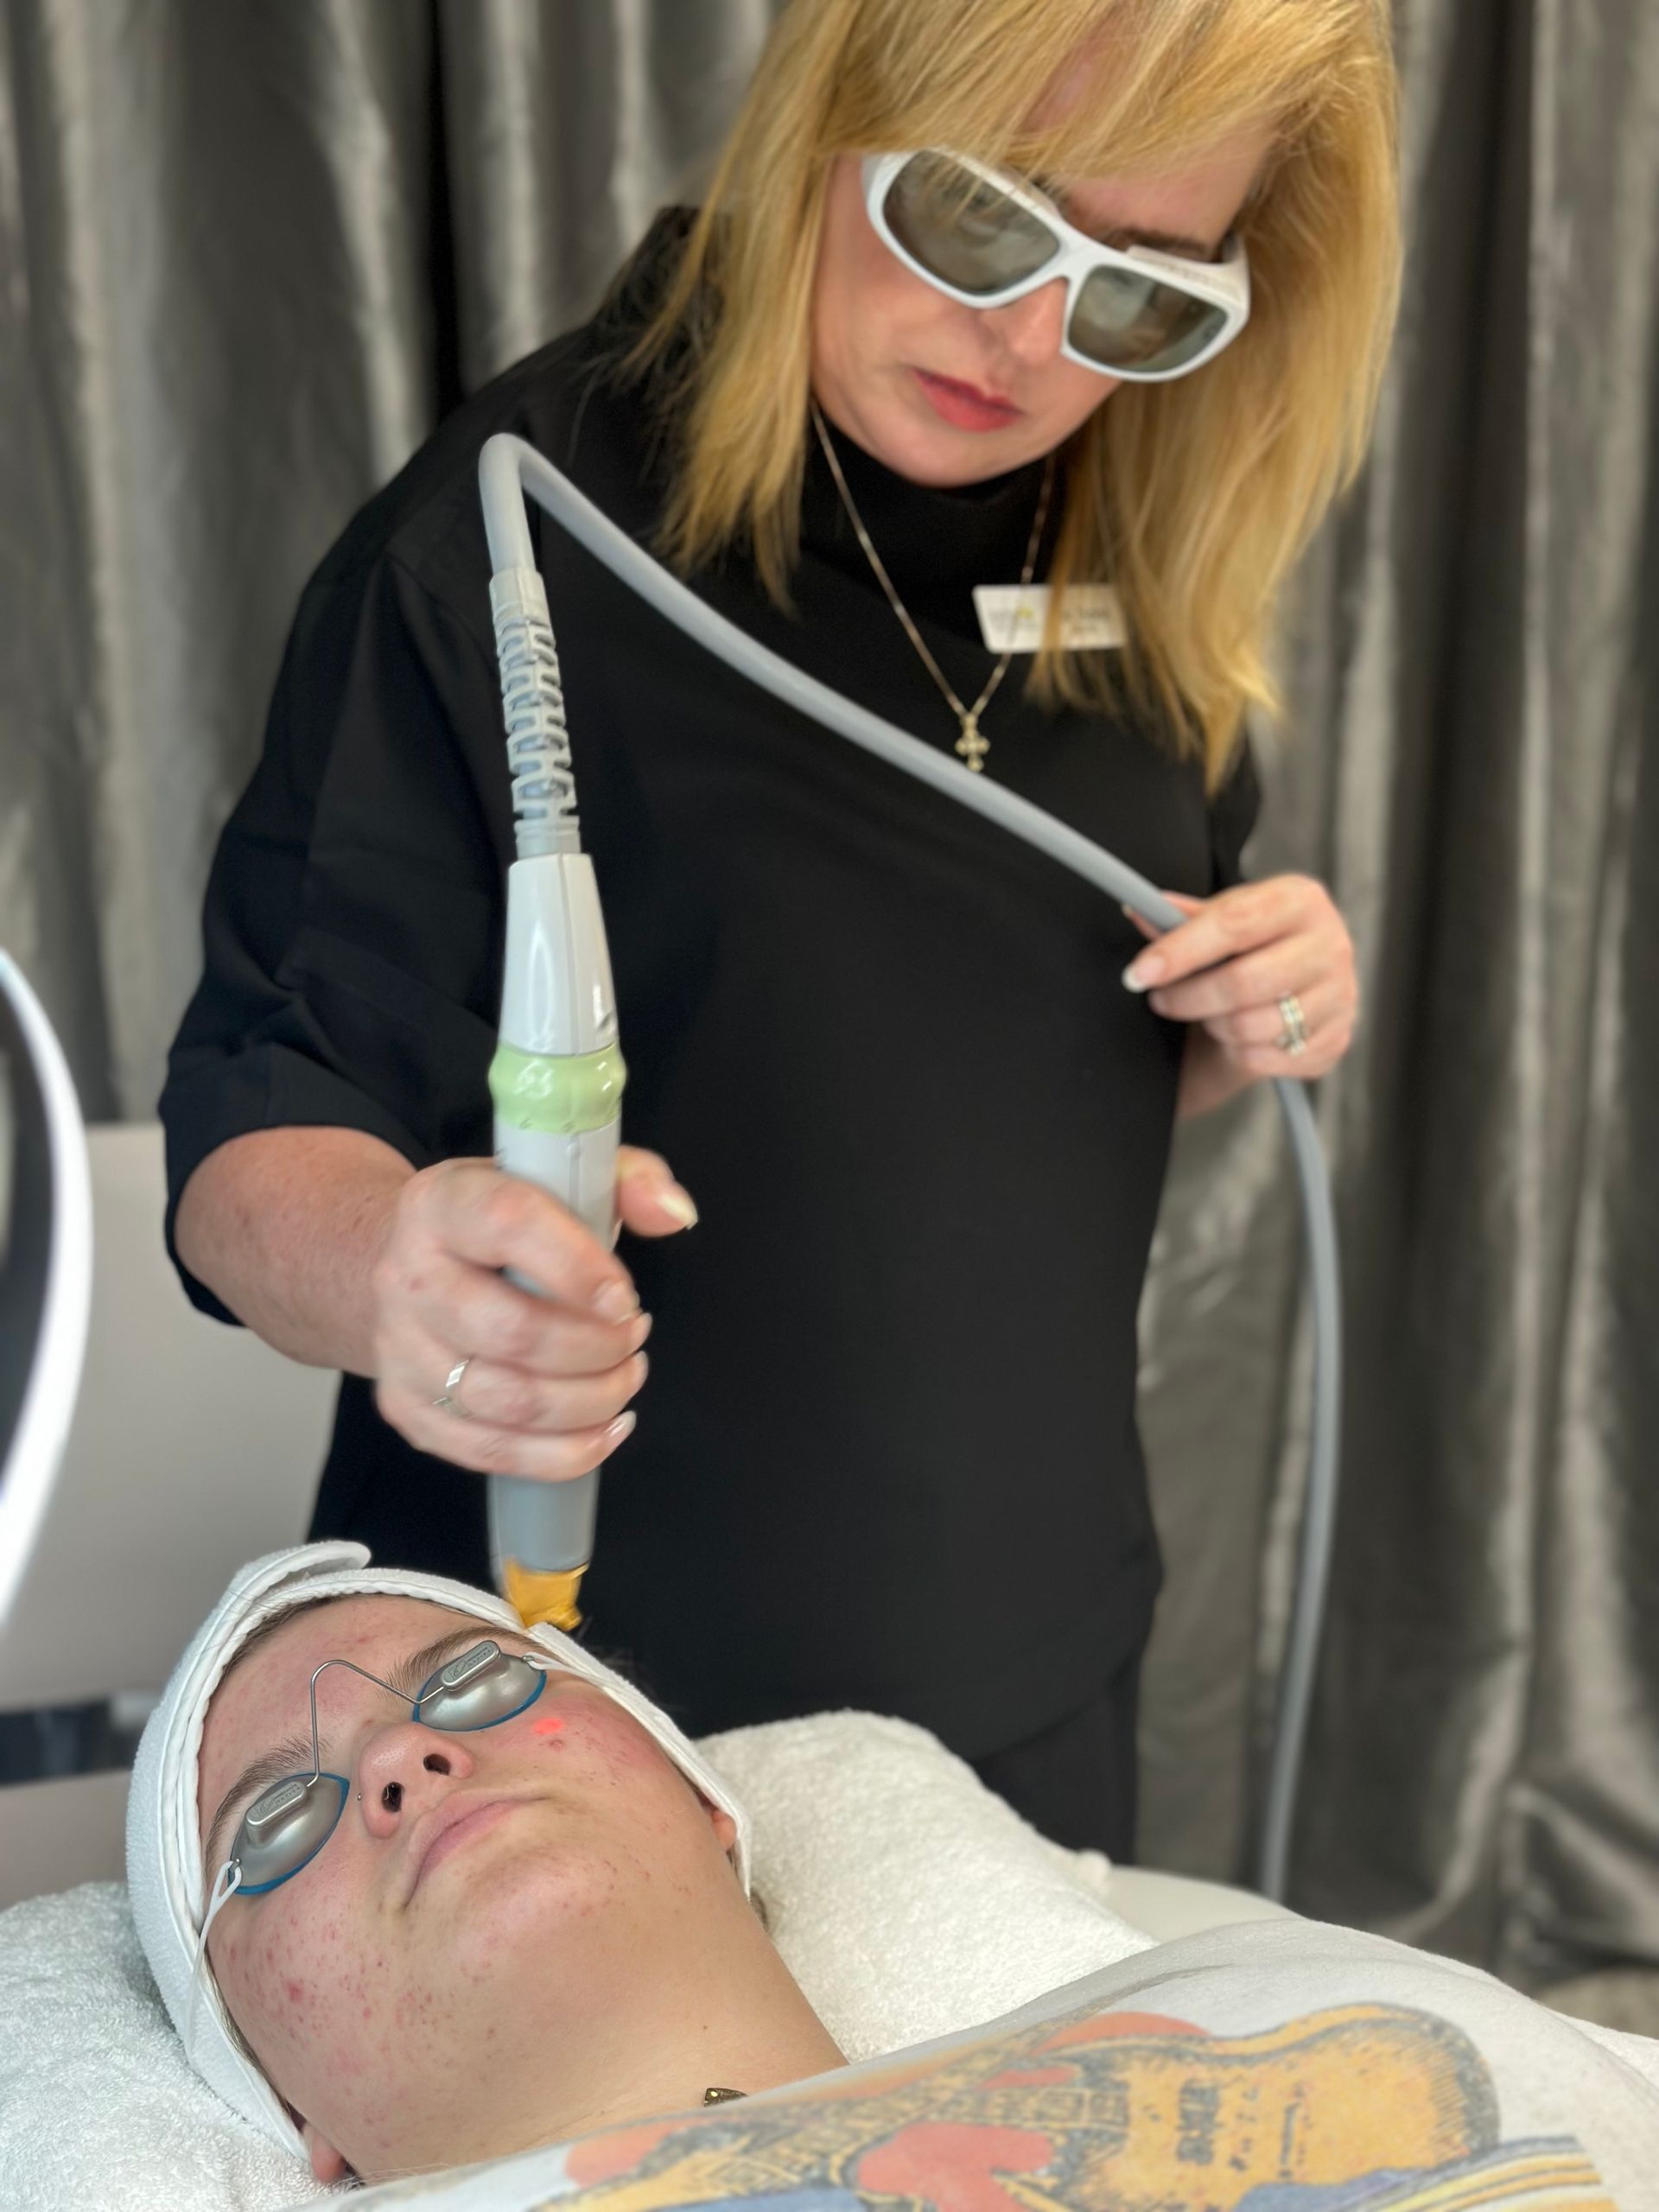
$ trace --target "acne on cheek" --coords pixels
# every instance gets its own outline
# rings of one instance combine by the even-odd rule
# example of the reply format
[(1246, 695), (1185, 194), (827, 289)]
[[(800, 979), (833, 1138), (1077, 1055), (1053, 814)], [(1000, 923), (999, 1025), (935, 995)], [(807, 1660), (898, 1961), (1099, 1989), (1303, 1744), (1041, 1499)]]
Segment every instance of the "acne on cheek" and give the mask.
[(594, 1778), (614, 1781), (618, 1770), (647, 1768), (663, 1761), (656, 1745), (628, 1715), (600, 1694), (584, 1700), (562, 1713), (549, 1714), (531, 1722), (531, 1731), (541, 1746), (550, 1751), (570, 1750), (586, 1755), (610, 1772)]
[(318, 1993), (272, 1945), (251, 1948), (235, 1979), (236, 1987), (226, 1989), (235, 2015), (245, 2021), (252, 2020), (289, 2037), (307, 2031), (312, 2024), (307, 2016)]
[(594, 1891), (577, 1909), (575, 1917), (584, 1920), (608, 1910), (618, 1887), (618, 1871), (613, 1862), (607, 1859), (597, 1861)]
[(232, 2010), (263, 2056), (285, 2075), (289, 2057), (306, 2080), (315, 2078), (316, 2069), (351, 2077), (360, 2070), (360, 2024), (375, 2017), (362, 1965), (348, 1962), (343, 1974), (337, 1964), (339, 1923), (334, 1919), (301, 1936), (273, 1917), (249, 1931), (248, 1940), (234, 1957), (224, 1960), (220, 1980)]
[(573, 1740), (579, 1740), (582, 1747), (598, 1755), (613, 1769), (645, 1769), (671, 1764), (650, 1735), (623, 1709), (601, 1695), (580, 1714), (580, 1725), (574, 1732)]

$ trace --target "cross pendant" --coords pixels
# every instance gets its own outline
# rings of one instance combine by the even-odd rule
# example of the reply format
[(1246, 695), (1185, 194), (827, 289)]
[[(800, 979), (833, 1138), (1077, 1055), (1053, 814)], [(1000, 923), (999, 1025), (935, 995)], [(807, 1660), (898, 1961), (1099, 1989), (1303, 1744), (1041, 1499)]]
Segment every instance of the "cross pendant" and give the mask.
[(976, 714), (970, 712), (961, 716), (962, 733), (954, 749), (965, 761), (970, 772), (982, 772), (983, 760), (989, 749), (989, 741), (981, 734)]

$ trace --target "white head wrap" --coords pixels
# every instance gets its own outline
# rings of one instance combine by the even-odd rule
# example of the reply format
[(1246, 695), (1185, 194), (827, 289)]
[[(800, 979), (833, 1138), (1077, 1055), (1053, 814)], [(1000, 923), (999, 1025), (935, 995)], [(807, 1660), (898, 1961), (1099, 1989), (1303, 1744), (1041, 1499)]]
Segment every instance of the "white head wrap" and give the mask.
[(207, 1886), (201, 1859), (198, 1800), (200, 1750), (209, 1700), (238, 1649), (266, 1619), (289, 1607), (353, 1594), (419, 1597), (530, 1639), (563, 1669), (599, 1687), (650, 1733), (698, 1792), (737, 1823), (733, 1859), (747, 1891), (749, 1822), (741, 1806), (677, 1727), (639, 1692), (557, 1630), (545, 1624), (526, 1630), (505, 1600), (460, 1582), (413, 1571), (371, 1568), (366, 1547), (337, 1541), (269, 1554), (239, 1572), (181, 1660), (142, 1737), (131, 1779), (127, 1827), (128, 1878), (137, 1931), (163, 2000), (195, 2070), (233, 2109), (300, 2158), (306, 2157), (302, 2140), (269, 2081), (236, 2042), (211, 1966), (204, 1960), (193, 2008), (193, 1965)]

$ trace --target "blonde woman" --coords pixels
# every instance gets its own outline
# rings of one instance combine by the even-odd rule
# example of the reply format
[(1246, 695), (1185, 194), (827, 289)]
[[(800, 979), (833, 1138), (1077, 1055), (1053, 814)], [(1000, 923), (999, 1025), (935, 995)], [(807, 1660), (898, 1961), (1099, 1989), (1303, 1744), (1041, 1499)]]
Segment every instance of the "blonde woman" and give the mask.
[[(361, 1538), (381, 1560), (486, 1580), (482, 1471), (569, 1477), (629, 1439), (654, 1316), (645, 1416), (607, 1483), (590, 1610), (693, 1731), (853, 1704), (925, 1722), (1058, 1840), (1131, 1849), (1135, 1682), (1160, 1573), (1135, 1419), (1136, 1310), (1173, 1123), (1267, 1076), (1322, 1074), (1346, 1049), (1356, 1012), (1348, 935), (1317, 883), (1237, 880), (1256, 798), (1242, 721), (1274, 701), (1262, 652), (1278, 585), (1363, 450), (1395, 297), (1393, 77), (1377, 0), (800, 0), (781, 16), (704, 206), (661, 218), (598, 317), (473, 398), (353, 523), (303, 596), (257, 774), (226, 831), (207, 901), (205, 977), (177, 1040), (166, 1093), (176, 1255), (198, 1303), (346, 1377), (312, 1533)], [(632, 1074), (621, 1255), (491, 1165), (487, 1091), (510, 824), (474, 467), (485, 436), (505, 427), (537, 445), (731, 617), (805, 668), (1109, 845), (1184, 900), (1192, 918), (1150, 948), (1119, 911), (993, 827), (794, 718), (659, 622), (549, 525), (540, 537), (565, 675), (585, 832), (606, 903)], [(1040, 638), (1009, 629), (1008, 602), (1033, 583), (1049, 593)], [(500, 1280), (509, 1263), (549, 1287), (543, 1305)]]

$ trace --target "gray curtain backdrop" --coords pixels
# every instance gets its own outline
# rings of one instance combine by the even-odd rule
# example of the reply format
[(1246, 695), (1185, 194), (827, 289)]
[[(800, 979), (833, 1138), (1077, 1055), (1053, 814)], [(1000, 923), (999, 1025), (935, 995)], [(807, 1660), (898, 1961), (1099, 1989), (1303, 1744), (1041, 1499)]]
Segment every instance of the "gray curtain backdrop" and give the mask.
[[(1319, 1103), (1338, 1184), (1350, 1321), (1344, 1507), (1295, 1868), (1296, 1902), (1543, 1980), (1611, 1960), (1659, 1964), (1659, 908), (1653, 626), (1659, 562), (1654, 437), (1659, 388), (1659, 13), (1648, 0), (1400, 0), (1409, 270), (1403, 323), (1370, 471), (1310, 558), (1285, 629), (1294, 727), (1264, 742), (1269, 800), (1254, 868), (1306, 868), (1332, 883), (1359, 943), (1368, 1007), (1361, 1039)], [(279, 651), (302, 580), (338, 530), (461, 392), (582, 316), (647, 219), (717, 142), (774, 10), (751, 0), (3, 0), (0, 48), (0, 936), (37, 982), (64, 1032), (92, 1117), (147, 1116), (198, 957), (197, 906), (213, 840), (254, 758)], [(1184, 1135), (1147, 1294), (1145, 1414), (1171, 1573), (1147, 1684), (1145, 1854), (1155, 1863), (1225, 1875), (1244, 1869), (1294, 1544), (1306, 1389), (1299, 1225), (1274, 1104), (1263, 1094)]]

